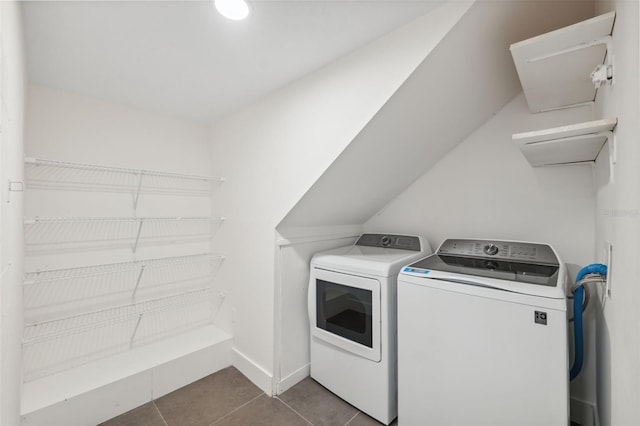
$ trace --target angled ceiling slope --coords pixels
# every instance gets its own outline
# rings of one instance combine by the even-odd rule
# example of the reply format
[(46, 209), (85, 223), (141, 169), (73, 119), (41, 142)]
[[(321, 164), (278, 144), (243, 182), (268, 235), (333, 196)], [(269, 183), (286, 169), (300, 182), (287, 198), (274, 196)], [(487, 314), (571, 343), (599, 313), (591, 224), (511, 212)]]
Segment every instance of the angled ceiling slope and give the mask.
[(277, 226), (284, 233), (289, 228), (312, 226), (329, 226), (364, 223), (494, 114), (521, 90), (509, 52), (509, 44), (585, 19), (593, 15), (593, 2), (535, 1), (502, 2), (478, 0), (373, 118)]

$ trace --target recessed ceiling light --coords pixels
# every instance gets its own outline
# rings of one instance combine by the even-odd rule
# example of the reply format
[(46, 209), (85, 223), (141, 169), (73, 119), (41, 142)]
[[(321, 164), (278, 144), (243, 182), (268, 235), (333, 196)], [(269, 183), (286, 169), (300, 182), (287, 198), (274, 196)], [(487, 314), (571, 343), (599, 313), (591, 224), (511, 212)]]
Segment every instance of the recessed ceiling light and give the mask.
[(215, 6), (219, 13), (225, 17), (232, 20), (241, 20), (247, 18), (249, 14), (250, 10), (248, 3), (244, 0), (214, 0)]

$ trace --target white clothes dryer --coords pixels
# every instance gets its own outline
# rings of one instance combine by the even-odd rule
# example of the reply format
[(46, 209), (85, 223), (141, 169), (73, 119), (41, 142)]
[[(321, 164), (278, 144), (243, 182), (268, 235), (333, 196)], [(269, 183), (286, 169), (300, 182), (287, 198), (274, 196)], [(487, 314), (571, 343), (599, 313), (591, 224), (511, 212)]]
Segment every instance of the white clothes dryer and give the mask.
[(444, 241), (435, 254), (403, 268), (398, 279), (398, 307), (399, 421), (400, 425), (477, 426), (504, 426), (523, 425), (567, 426), (569, 422), (569, 381), (567, 315), (565, 292), (566, 271), (563, 263), (550, 245), (524, 242), (451, 239)]
[(397, 275), (402, 267), (431, 253), (430, 245), (421, 237), (398, 235), (364, 234), (352, 245), (318, 253), (311, 259), (308, 307), (311, 330), (311, 377), (338, 396), (384, 424), (388, 424), (397, 417), (396, 289)]

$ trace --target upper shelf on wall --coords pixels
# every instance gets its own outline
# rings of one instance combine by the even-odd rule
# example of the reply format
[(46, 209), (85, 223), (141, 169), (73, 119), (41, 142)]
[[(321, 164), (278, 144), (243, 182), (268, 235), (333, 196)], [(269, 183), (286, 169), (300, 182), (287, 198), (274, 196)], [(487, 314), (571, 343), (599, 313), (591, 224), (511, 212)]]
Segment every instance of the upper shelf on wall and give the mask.
[(514, 134), (512, 138), (518, 145), (520, 149), (532, 166), (540, 166), (595, 161), (606, 141), (613, 138), (612, 131), (617, 123), (617, 119), (603, 119), (554, 128)]
[(210, 196), (213, 184), (219, 184), (225, 181), (224, 177), (195, 175), (143, 169), (136, 169), (89, 164), (29, 158), (25, 158), (25, 173), (28, 185), (33, 187), (54, 189), (58, 188), (115, 192), (133, 192), (136, 196), (136, 204), (139, 193), (143, 192), (196, 195)]
[[(611, 82), (613, 78), (611, 38), (615, 17), (615, 11), (588, 20), (513, 44), (510, 48), (530, 111), (535, 113), (575, 105), (594, 100), (599, 85)], [(599, 71), (593, 80), (591, 75), (597, 67)], [(601, 67), (607, 57), (607, 66)]]

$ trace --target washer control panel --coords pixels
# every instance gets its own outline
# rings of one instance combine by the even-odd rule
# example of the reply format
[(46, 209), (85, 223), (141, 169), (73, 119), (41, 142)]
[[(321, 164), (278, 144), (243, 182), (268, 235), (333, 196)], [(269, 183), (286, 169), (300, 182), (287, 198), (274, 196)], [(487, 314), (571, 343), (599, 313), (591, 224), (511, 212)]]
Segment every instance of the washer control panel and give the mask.
[(436, 253), (451, 256), (459, 256), (485, 258), (496, 258), (496, 259), (557, 265), (559, 263), (557, 258), (550, 246), (543, 244), (519, 242), (494, 241), (484, 240), (459, 239), (449, 239), (444, 241)]
[(401, 249), (415, 251), (421, 251), (421, 246), (419, 237), (415, 236), (384, 234), (362, 234), (355, 244), (355, 245), (375, 247)]

